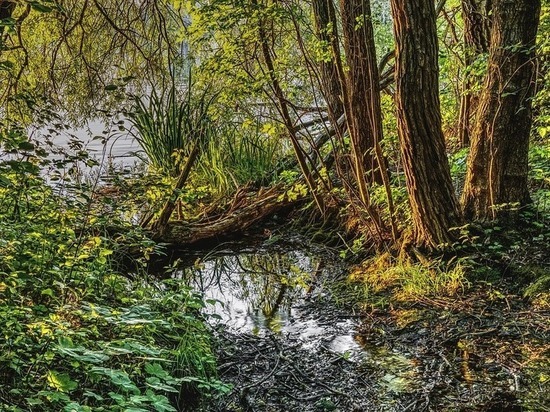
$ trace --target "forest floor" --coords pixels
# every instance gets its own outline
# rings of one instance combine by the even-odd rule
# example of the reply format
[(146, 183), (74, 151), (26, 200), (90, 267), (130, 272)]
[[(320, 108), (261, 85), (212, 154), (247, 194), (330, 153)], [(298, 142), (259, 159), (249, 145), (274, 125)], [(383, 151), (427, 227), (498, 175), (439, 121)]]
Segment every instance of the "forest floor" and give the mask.
[[(364, 349), (363, 357), (355, 352), (348, 356), (336, 353), (330, 347), (330, 336), (321, 336), (315, 350), (305, 349), (299, 340), (274, 335), (258, 336), (221, 332), (219, 358), (221, 379), (235, 386), (230, 396), (210, 405), (210, 411), (450, 411), (550, 411), (550, 336), (549, 311), (535, 308), (518, 296), (490, 289), (475, 288), (460, 298), (431, 300), (387, 311), (377, 311), (361, 315), (362, 323), (354, 338)], [(308, 305), (313, 317), (317, 309), (324, 312), (325, 321), (335, 323), (349, 315), (341, 310), (326, 310), (326, 305), (320, 302)]]
[(416, 367), (413, 389), (398, 398), (411, 400), (407, 410), (464, 411), (550, 411), (550, 327), (548, 307), (542, 309), (511, 291), (515, 288), (509, 284), (503, 283), (499, 285), (476, 285), (461, 296), (447, 299), (426, 299), (406, 306), (394, 307), (388, 311), (375, 311), (366, 315), (357, 337), (369, 345), (383, 346), (397, 352), (406, 354), (414, 360)]
[[(464, 290), (452, 297), (420, 298), (413, 302), (400, 302), (389, 298), (384, 308), (356, 309), (335, 304), (334, 297), (324, 293), (301, 301), (294, 307), (292, 323), (307, 323), (313, 318), (317, 324), (327, 326), (318, 335), (308, 337), (310, 344), (304, 344), (303, 336), (281, 333), (240, 333), (221, 328), (217, 330), (220, 379), (234, 386), (229, 396), (208, 402), (207, 411), (400, 411), (550, 411), (550, 306), (545, 293), (538, 299), (527, 299), (522, 296), (522, 287), (511, 280), (502, 279), (492, 283), (475, 280)], [(333, 340), (348, 333), (359, 350), (352, 345), (348, 351), (334, 350)], [(323, 279), (328, 290), (331, 282), (343, 282), (342, 277), (332, 277)]]

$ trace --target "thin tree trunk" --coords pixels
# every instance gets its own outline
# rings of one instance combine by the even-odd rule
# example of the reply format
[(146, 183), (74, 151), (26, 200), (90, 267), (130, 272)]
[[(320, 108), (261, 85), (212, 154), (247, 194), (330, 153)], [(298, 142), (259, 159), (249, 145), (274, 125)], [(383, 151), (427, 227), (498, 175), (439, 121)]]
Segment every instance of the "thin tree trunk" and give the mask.
[[(152, 229), (159, 232), (164, 232), (171, 217), (176, 207), (177, 194), (185, 185), (193, 167), (200, 154), (200, 143), (197, 141), (191, 151), (183, 169), (181, 171), (175, 186), (172, 196), (168, 199), (159, 216), (152, 226)], [(145, 224), (149, 223), (147, 220)]]
[[(323, 215), (325, 211), (324, 202), (317, 192), (317, 184), (308, 166), (304, 152), (297, 138), (294, 126), (289, 112), (287, 100), (282, 89), (278, 78), (275, 72), (275, 68), (272, 55), (268, 41), (264, 19), (260, 18), (258, 25), (259, 40), (262, 54), (271, 83), (272, 88), (278, 105), (278, 109), (288, 133), (288, 135), (292, 145), (301, 171), (318, 208)], [(252, 0), (253, 6), (258, 7), (258, 0)]]
[(391, 0), (396, 46), (396, 97), (398, 132), (414, 227), (414, 238), (417, 245), (432, 248), (453, 241), (450, 229), (458, 225), (460, 218), (459, 210), (452, 184), (441, 123), (438, 70), (438, 45), (435, 8), (433, 0)]
[[(343, 115), (344, 109), (342, 99), (342, 90), (338, 74), (338, 70), (334, 58), (329, 61), (322, 60), (319, 64), (322, 90), (327, 104), (330, 120), (333, 124)], [(339, 48), (338, 41), (338, 30), (337, 23), (334, 17), (335, 16), (333, 0), (313, 0), (313, 11), (317, 36), (320, 41), (330, 46), (329, 52), (334, 47)]]
[(471, 149), (462, 201), (465, 217), (483, 220), (496, 218), (503, 212), (502, 207), (509, 204), (525, 205), (530, 201), (527, 182), (529, 138), (532, 120), (531, 111), (531, 103), (534, 87), (535, 64), (534, 59), (534, 48), (540, 12), (540, 0), (495, 0), (488, 72), (485, 81), (472, 137)]
[[(350, 165), (353, 171), (359, 194), (359, 198), (365, 210), (371, 219), (378, 236), (382, 239), (382, 224), (378, 211), (373, 208), (368, 188), (367, 171), (371, 174), (368, 164), (372, 164), (374, 143), (374, 138), (370, 129), (366, 138), (370, 144), (361, 141), (364, 137), (361, 133), (360, 125), (369, 126), (366, 119), (361, 118), (356, 119), (357, 115), (368, 115), (365, 110), (360, 112), (357, 102), (359, 95), (353, 80), (357, 74), (361, 75), (355, 80), (362, 83), (360, 87), (365, 91), (365, 80), (360, 76), (368, 74), (361, 70), (363, 62), (360, 56), (355, 55), (355, 70), (350, 69), (347, 74), (344, 70), (340, 50), (337, 44), (333, 42), (332, 47), (333, 56), (337, 69), (342, 91), (342, 99), (344, 104), (345, 120), (350, 137), (351, 155)], [(348, 23), (351, 18), (349, 14), (354, 12), (354, 8), (342, 10), (342, 19), (346, 53), (349, 60), (356, 51), (351, 46), (360, 41), (358, 36), (354, 31), (355, 25), (351, 30)], [(368, 154), (371, 158), (371, 162), (364, 162), (367, 151), (361, 148), (369, 146)], [(366, 40), (363, 38), (360, 45), (361, 49), (360, 53), (366, 49), (364, 44)], [(345, 1), (341, 0), (342, 9), (345, 5)], [(378, 93), (378, 82), (375, 89)], [(354, 39), (349, 41), (351, 35)], [(355, 6), (356, 0), (353, 0)], [(342, 139), (343, 135), (338, 137)]]
[(474, 74), (469, 72), (472, 65), (477, 58), (481, 55), (488, 52), (489, 47), (490, 25), (490, 20), (491, 0), (462, 0), (462, 14), (464, 22), (464, 45), (465, 65), (464, 69), (466, 73), (462, 86), (462, 93), (460, 105), (459, 122), (459, 141), (463, 147), (469, 146), (471, 131), (471, 118), (477, 106), (479, 96), (473, 94), (471, 90), (475, 82), (473, 78)]
[[(375, 128), (381, 125), (381, 118), (379, 113), (372, 117), (373, 111), (380, 110), (378, 70), (376, 59), (372, 22), (369, 2), (361, 0), (340, 0), (342, 27), (346, 60), (348, 70), (345, 77), (340, 80), (345, 83), (349, 98), (346, 107), (346, 118), (354, 155), (359, 169), (357, 179), (373, 182), (382, 183), (380, 169), (374, 149), (375, 143)], [(370, 107), (374, 100), (378, 100), (378, 107)], [(380, 121), (380, 125), (376, 125), (376, 121)]]

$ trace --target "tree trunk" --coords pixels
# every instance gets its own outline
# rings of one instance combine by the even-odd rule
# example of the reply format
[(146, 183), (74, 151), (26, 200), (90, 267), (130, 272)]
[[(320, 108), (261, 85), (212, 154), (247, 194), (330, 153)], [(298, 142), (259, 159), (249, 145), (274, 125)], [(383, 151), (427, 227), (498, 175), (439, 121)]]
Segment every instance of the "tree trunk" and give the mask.
[(469, 145), (471, 132), (471, 118), (476, 109), (479, 98), (472, 93), (471, 89), (475, 82), (472, 78), (474, 74), (469, 72), (472, 65), (478, 56), (488, 52), (489, 47), (490, 25), (490, 18), (489, 13), (491, 9), (491, 0), (462, 0), (462, 14), (464, 22), (464, 51), (465, 65), (464, 69), (466, 73), (463, 80), (459, 119), (459, 141), (464, 148)]
[(496, 218), (504, 212), (500, 206), (514, 204), (525, 205), (530, 201), (527, 184), (529, 136), (532, 122), (531, 109), (535, 73), (534, 48), (540, 12), (540, 0), (496, 0), (494, 6), (492, 34), (490, 44), (489, 64), (474, 128), (463, 196), (463, 209), (466, 217), (483, 220)]
[(377, 66), (370, 6), (369, 0), (340, 0), (342, 27), (346, 60), (348, 68), (347, 75), (340, 80), (346, 83), (347, 98), (346, 107), (346, 117), (348, 129), (356, 161), (362, 170), (358, 179), (366, 179), (371, 182), (382, 183), (381, 170), (374, 150), (376, 138), (374, 133), (381, 133), (381, 122), (378, 66)]
[(396, 44), (396, 97), (398, 132), (414, 227), (414, 237), (416, 245), (433, 248), (453, 240), (450, 229), (460, 223), (460, 215), (451, 180), (441, 123), (438, 70), (438, 45), (435, 9), (433, 0), (391, 0)]
[[(334, 124), (344, 113), (344, 109), (342, 99), (342, 90), (334, 57), (329, 61), (322, 60), (319, 65), (322, 91), (329, 111), (330, 121)], [(315, 22), (317, 36), (320, 41), (330, 47), (329, 51), (335, 47), (339, 49), (337, 26), (334, 7), (333, 0), (313, 0), (313, 11)]]
[[(260, 17), (258, 23), (258, 32), (262, 55), (264, 61), (274, 94), (274, 99), (277, 103), (278, 109), (288, 133), (289, 138), (293, 147), (299, 167), (310, 191), (320, 212), (324, 214), (325, 210), (324, 201), (317, 191), (317, 184), (311, 171), (308, 166), (304, 151), (299, 142), (297, 137), (295, 128), (291, 118), (288, 106), (288, 101), (285, 96), (276, 73), (272, 53), (268, 39), (266, 24), (263, 17)], [(258, 0), (252, 0), (252, 4), (255, 8), (259, 8)]]

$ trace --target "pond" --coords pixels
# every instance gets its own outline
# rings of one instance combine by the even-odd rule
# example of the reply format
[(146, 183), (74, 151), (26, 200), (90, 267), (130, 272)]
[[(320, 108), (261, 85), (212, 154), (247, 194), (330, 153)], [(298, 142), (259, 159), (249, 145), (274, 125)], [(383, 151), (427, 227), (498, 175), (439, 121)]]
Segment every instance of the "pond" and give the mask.
[[(275, 236), (280, 240), (273, 243), (244, 242), (221, 245), (214, 250), (188, 252), (180, 256), (186, 263), (180, 263), (174, 276), (199, 290), (208, 301), (207, 310), (217, 343), (217, 354), (220, 379), (234, 387), (229, 394), (218, 399), (209, 399), (202, 411), (389, 411), (542, 411), (549, 401), (544, 382), (548, 369), (543, 357), (526, 358), (526, 351), (533, 353), (544, 351), (549, 331), (545, 314), (528, 311), (521, 296), (491, 302), (486, 289), (472, 289), (463, 297), (429, 302), (416, 301), (401, 307), (370, 308), (359, 312), (342, 299), (343, 284), (350, 269), (330, 247), (312, 244), (302, 238), (289, 234)], [(517, 366), (530, 359), (523, 370)]]
[(356, 411), (372, 410), (382, 402), (392, 406), (385, 410), (403, 410), (404, 406), (393, 396), (414, 390), (414, 377), (417, 371), (415, 363), (405, 355), (387, 349), (364, 346), (358, 336), (360, 317), (350, 309), (337, 305), (332, 287), (345, 277), (346, 268), (331, 249), (320, 247), (282, 248), (264, 245), (238, 252), (221, 250), (196, 260), (193, 264), (181, 267), (175, 275), (201, 292), (210, 303), (208, 310), (213, 316), (209, 317), (220, 343), (218, 354), (221, 379), (234, 387), (230, 395), (218, 400), (212, 400), (206, 411), (239, 411), (244, 410), (273, 411), (288, 410), (321, 411), (325, 410)]

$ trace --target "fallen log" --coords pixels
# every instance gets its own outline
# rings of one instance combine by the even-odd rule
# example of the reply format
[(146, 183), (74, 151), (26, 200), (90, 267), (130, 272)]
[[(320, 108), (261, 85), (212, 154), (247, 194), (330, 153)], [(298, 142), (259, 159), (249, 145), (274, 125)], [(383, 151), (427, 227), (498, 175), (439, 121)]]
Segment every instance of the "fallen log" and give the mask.
[(285, 188), (281, 186), (275, 186), (264, 192), (253, 192), (237, 195), (229, 207), (222, 213), (215, 216), (207, 216), (196, 222), (170, 221), (166, 224), (162, 231), (153, 232), (152, 239), (158, 242), (166, 243), (177, 246), (190, 245), (200, 242), (230, 237), (242, 233), (257, 223), (267, 219), (278, 213), (297, 207), (305, 201), (305, 197), (289, 200), (285, 193)]

